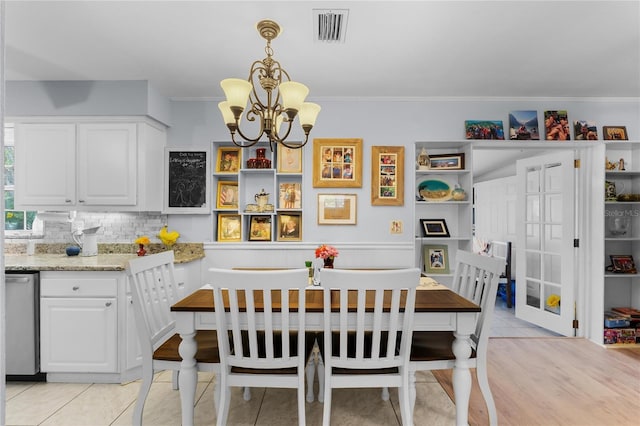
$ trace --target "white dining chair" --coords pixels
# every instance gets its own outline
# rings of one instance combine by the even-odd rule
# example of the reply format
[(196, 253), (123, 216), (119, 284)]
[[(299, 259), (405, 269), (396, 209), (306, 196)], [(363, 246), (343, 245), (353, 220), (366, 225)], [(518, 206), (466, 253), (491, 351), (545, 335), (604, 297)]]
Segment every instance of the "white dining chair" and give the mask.
[[(474, 332), (471, 336), (472, 353), (469, 362), (470, 368), (475, 368), (479, 386), (487, 407), (490, 424), (497, 425), (497, 413), (489, 385), (487, 371), (487, 350), (489, 334), (495, 303), (499, 278), (505, 267), (504, 259), (494, 258), (472, 253), (467, 251), (458, 250), (456, 256), (456, 266), (452, 286), (452, 290), (481, 307), (481, 312), (478, 314)], [(415, 388), (415, 371), (451, 369), (455, 367), (455, 356), (452, 349), (452, 345), (455, 338), (453, 331), (425, 331), (414, 332), (410, 359), (411, 383), (411, 410), (412, 414), (415, 406), (416, 393)]]
[(228, 335), (230, 339), (219, 339), (221, 368), (220, 377), (220, 400), (217, 425), (225, 425), (228, 419), (231, 387), (269, 387), (297, 389), (298, 423), (305, 426), (305, 377), (306, 355), (310, 349), (305, 334), (305, 289), (308, 284), (308, 269), (270, 270), (237, 270), (210, 268), (208, 278), (213, 288), (216, 322), (218, 335)]
[[(402, 425), (412, 425), (409, 395), (409, 371), (408, 366), (412, 332), (416, 289), (419, 284), (420, 272), (418, 268), (391, 270), (349, 270), (327, 269), (322, 271), (324, 322), (324, 332), (321, 346), (324, 360), (324, 398), (323, 425), (330, 425), (332, 388), (375, 388), (398, 387)], [(332, 301), (339, 301), (338, 319), (332, 311)]]
[[(133, 425), (141, 425), (145, 402), (152, 384), (154, 372), (162, 370), (173, 370), (173, 388), (178, 389), (177, 378), (182, 359), (177, 350), (182, 339), (175, 332), (175, 321), (169, 308), (183, 297), (182, 290), (176, 282), (174, 270), (174, 251), (167, 251), (156, 254), (135, 258), (128, 262), (128, 271), (137, 330), (142, 356), (142, 383), (133, 414)], [(198, 347), (195, 358), (198, 371), (219, 372), (220, 368), (216, 330), (199, 330), (195, 337)], [(215, 407), (219, 393), (217, 379), (214, 390), (214, 405)]]

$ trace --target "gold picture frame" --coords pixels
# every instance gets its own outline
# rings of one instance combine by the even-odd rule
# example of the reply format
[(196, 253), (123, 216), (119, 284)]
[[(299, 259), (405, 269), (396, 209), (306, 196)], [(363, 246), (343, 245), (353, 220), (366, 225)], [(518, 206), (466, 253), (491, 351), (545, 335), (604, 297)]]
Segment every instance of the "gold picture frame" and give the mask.
[(357, 221), (357, 194), (318, 194), (318, 206), (317, 211), (318, 225), (356, 225)]
[(302, 214), (298, 213), (277, 214), (277, 241), (302, 241)]
[(242, 224), (241, 215), (237, 214), (219, 214), (217, 220), (217, 240), (220, 242), (237, 242), (241, 241), (242, 235)]
[(271, 241), (271, 215), (254, 215), (250, 217), (249, 236), (249, 241)]
[[(302, 173), (302, 154), (303, 150), (300, 148), (290, 148), (281, 144), (277, 144), (277, 173)], [(291, 145), (302, 145), (300, 144), (288, 144)]]
[(222, 173), (237, 174), (241, 167), (242, 161), (242, 155), (240, 147), (228, 147), (224, 146), (218, 148), (216, 166), (216, 173)]
[(404, 147), (400, 146), (372, 146), (371, 167), (371, 179), (372, 183), (371, 194), (371, 204), (381, 206), (404, 206)]
[(363, 140), (358, 138), (342, 138), (338, 139), (314, 139), (313, 144), (313, 187), (333, 188), (338, 187), (362, 187), (362, 165), (363, 161), (362, 152)]
[(217, 187), (216, 202), (216, 209), (233, 210), (238, 210), (238, 200), (239, 196), (238, 191), (238, 181), (218, 181)]

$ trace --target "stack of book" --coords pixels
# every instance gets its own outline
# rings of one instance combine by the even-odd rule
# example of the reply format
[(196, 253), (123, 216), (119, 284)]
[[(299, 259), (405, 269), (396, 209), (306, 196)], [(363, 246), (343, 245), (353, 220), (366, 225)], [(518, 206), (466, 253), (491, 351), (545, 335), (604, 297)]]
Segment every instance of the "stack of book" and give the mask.
[(640, 310), (629, 307), (615, 307), (605, 313), (604, 344), (640, 344)]

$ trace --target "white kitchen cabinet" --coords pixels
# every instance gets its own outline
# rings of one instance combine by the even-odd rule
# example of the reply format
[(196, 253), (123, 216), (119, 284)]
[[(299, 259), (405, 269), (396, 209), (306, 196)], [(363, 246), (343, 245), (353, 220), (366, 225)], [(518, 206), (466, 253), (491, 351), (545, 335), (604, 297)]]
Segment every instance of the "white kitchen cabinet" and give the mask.
[(42, 272), (41, 277), (41, 304), (40, 308), (41, 318), (41, 371), (48, 373), (116, 373), (118, 369), (118, 278), (112, 274), (104, 277), (101, 273), (69, 272)]
[(145, 122), (128, 121), (120, 122), (102, 122), (95, 120), (91, 122), (17, 122), (16, 128), (16, 206), (21, 209), (34, 210), (135, 211), (161, 211), (162, 205), (163, 169), (162, 164), (166, 135), (164, 130)]

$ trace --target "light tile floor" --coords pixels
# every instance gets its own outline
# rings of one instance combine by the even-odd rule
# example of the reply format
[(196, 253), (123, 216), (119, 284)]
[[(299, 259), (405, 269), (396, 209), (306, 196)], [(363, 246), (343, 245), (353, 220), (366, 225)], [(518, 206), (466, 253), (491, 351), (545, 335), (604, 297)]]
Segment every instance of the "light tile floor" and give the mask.
[[(140, 383), (136, 381), (126, 384), (72, 384), (7, 382), (6, 426), (78, 426), (131, 425), (131, 418)], [(338, 389), (333, 391), (332, 406), (332, 425), (400, 425), (397, 392), (391, 388), (389, 401), (382, 401), (379, 389)], [(278, 425), (297, 424), (296, 394), (294, 390), (269, 388), (252, 388), (252, 400), (245, 402), (239, 389), (232, 394), (229, 425)], [(418, 372), (416, 385), (417, 395), (415, 414), (416, 424), (427, 425), (451, 425), (455, 423), (455, 407), (430, 372)], [(180, 425), (180, 405), (179, 392), (171, 389), (171, 372), (162, 372), (157, 375), (146, 403), (144, 414), (144, 424), (153, 426)], [(195, 412), (195, 425), (215, 425), (215, 411), (213, 405), (213, 387), (215, 378), (213, 374), (199, 373)], [(315, 401), (306, 405), (306, 425), (322, 425), (322, 404)]]
[[(140, 384), (139, 380), (126, 384), (71, 384), (7, 382), (6, 426), (74, 426), (131, 425), (131, 418)], [(333, 425), (400, 425), (397, 392), (392, 388), (390, 401), (381, 401), (379, 389), (338, 389), (333, 391), (332, 408)], [(294, 390), (269, 388), (253, 388), (251, 401), (244, 401), (240, 389), (233, 393), (229, 419), (229, 425), (272, 425), (297, 424), (296, 394)], [(414, 420), (417, 425), (450, 425), (455, 423), (455, 407), (430, 372), (417, 372), (417, 398)], [(179, 393), (171, 389), (171, 372), (163, 372), (157, 374), (145, 407), (144, 424), (153, 426), (180, 425), (180, 404)], [(556, 336), (556, 334), (514, 317), (514, 308), (506, 308), (506, 302), (497, 298), (491, 336), (496, 337), (521, 337)], [(213, 374), (199, 373), (195, 412), (195, 425), (215, 425), (215, 411), (213, 405), (213, 388), (215, 378)], [(316, 401), (306, 404), (307, 425), (322, 425), (322, 404)]]
[(531, 337), (554, 336), (561, 336), (556, 333), (515, 317), (515, 305), (508, 309), (506, 302), (502, 298), (498, 297), (496, 301), (490, 336), (491, 337)]

